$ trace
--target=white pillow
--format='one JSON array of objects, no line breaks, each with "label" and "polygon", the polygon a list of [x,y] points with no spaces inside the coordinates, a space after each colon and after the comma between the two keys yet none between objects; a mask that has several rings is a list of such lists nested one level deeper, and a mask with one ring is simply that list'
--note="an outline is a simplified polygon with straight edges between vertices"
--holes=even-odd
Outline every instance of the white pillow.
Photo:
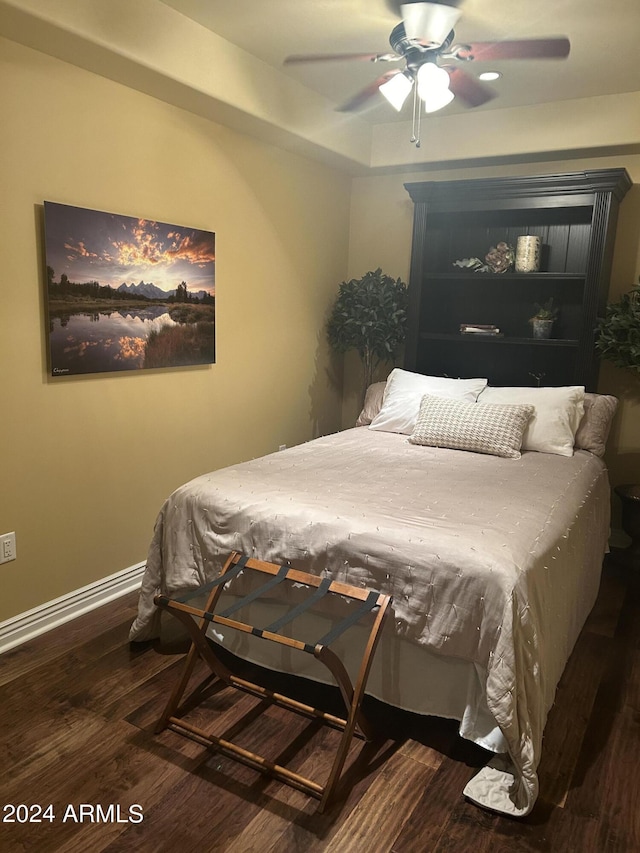
[{"label": "white pillow", "polygon": [[370,429],[410,435],[414,429],[422,398],[426,394],[451,399],[464,400],[468,402],[476,402],[479,395],[487,385],[487,379],[482,378],[468,379],[455,379],[422,375],[395,368],[388,377],[383,399],[382,407],[369,426]]},{"label": "white pillow", "polygon": [[486,388],[480,395],[478,403],[505,404],[529,404],[534,406],[534,412],[524,433],[522,449],[566,456],[572,456],[577,430],[584,413],[585,386],[565,386],[542,388],[516,387]]},{"label": "white pillow", "polygon": [[533,412],[533,405],[521,405],[479,404],[425,395],[422,400],[415,428],[408,440],[414,444],[463,450],[509,458],[519,458],[524,431]]}]

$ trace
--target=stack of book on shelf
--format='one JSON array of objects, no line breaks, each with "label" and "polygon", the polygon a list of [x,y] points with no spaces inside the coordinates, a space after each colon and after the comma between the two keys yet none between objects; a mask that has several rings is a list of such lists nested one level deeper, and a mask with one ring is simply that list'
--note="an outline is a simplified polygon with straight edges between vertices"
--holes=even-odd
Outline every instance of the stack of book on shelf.
[{"label": "stack of book on shelf", "polygon": [[497,326],[493,325],[464,323],[460,325],[460,333],[466,335],[502,336],[502,334]]}]

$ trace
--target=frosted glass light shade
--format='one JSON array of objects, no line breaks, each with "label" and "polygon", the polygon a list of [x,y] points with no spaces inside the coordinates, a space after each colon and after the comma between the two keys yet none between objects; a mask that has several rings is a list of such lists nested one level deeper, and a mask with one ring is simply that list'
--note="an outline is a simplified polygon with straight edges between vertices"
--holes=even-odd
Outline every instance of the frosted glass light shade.
[{"label": "frosted glass light shade", "polygon": [[401,72],[396,74],[380,86],[379,90],[391,105],[399,112],[412,89],[413,81],[407,76]]},{"label": "frosted glass light shade", "polygon": [[432,62],[426,62],[418,69],[417,78],[418,95],[424,103],[426,112],[430,113],[441,109],[453,100],[454,95],[449,88],[450,79],[447,72]]},{"label": "frosted glass light shade", "polygon": [[422,2],[407,4],[401,4],[401,12],[407,37],[411,39],[415,39],[427,45],[438,46],[442,44],[461,16],[461,12],[457,8],[436,3]]},{"label": "frosted glass light shade", "polygon": [[423,99],[426,113],[431,113],[440,110],[451,102],[454,98],[454,93],[449,89],[443,89],[431,93],[427,99]]}]

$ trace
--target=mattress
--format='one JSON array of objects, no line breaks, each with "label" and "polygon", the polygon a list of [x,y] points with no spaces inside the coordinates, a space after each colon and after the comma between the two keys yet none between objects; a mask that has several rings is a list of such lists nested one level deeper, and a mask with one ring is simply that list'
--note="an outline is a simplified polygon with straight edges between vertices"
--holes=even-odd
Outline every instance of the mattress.
[{"label": "mattress", "polygon": [[538,794],[537,773],[545,721],[568,656],[596,597],[609,526],[609,483],[603,461],[583,450],[570,457],[528,451],[517,460],[411,444],[404,435],[356,428],[196,478],[173,492],[160,511],[150,548],[132,641],[157,636],[160,621],[152,597],[197,587],[217,575],[231,550],[392,594],[393,608],[376,656],[387,675],[372,678],[373,689],[386,701],[414,710],[416,691],[438,713],[438,693],[449,691],[447,671],[459,673],[450,683],[466,685],[466,697],[440,703],[443,710],[465,706],[451,715],[462,718],[471,736],[496,750],[504,749],[468,783],[464,794],[481,805],[506,814],[525,815],[531,810]]}]

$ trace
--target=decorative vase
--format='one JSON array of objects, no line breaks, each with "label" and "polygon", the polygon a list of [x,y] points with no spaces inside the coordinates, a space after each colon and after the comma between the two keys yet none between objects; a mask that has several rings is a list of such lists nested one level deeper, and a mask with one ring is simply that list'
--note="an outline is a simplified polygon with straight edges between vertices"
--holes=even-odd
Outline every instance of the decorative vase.
[{"label": "decorative vase", "polygon": [[533,328],[533,335],[534,339],[550,339],[554,320],[552,319],[541,319],[535,318],[531,321]]},{"label": "decorative vase", "polygon": [[541,238],[536,236],[519,236],[517,240],[515,258],[515,271],[523,273],[538,272],[540,267]]}]

